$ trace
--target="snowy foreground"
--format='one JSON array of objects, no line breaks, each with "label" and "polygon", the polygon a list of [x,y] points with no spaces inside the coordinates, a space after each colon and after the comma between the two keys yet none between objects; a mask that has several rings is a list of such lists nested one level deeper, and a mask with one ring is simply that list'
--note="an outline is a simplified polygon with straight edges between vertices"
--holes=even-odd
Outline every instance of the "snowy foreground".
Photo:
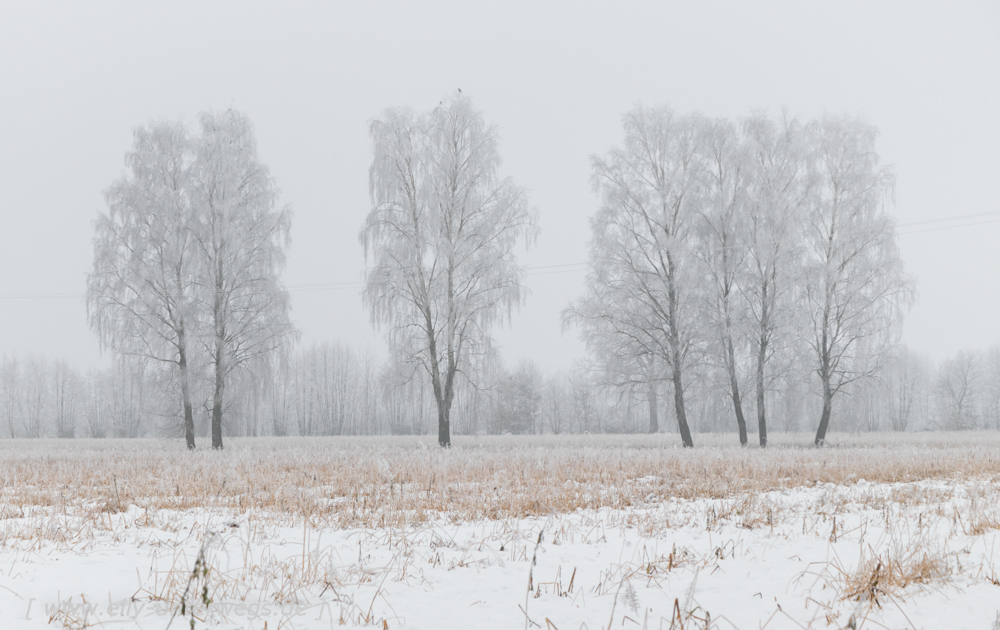
[{"label": "snowy foreground", "polygon": [[[821,484],[720,499],[669,499],[621,508],[604,508],[540,517],[455,523],[442,519],[412,526],[356,529],[314,527],[306,517],[295,526],[253,511],[127,507],[102,514],[100,525],[60,513],[58,505],[7,517],[0,524],[4,538],[0,558],[0,624],[3,628],[86,627],[188,628],[193,627],[271,628],[402,627],[414,629],[535,628],[566,630],[609,628],[996,628],[1000,622],[1000,556],[996,500],[1000,486],[995,478],[961,481],[942,479],[902,483]],[[656,478],[634,480],[635,485],[656,485]]]},{"label": "snowy foreground", "polygon": [[1000,432],[836,435],[823,450],[808,446],[811,436],[781,434],[768,449],[740,448],[731,435],[698,435],[696,449],[680,449],[675,436],[462,436],[451,450],[439,449],[423,437],[234,438],[224,451],[187,451],[178,440],[17,440],[0,442],[0,628],[70,627],[173,628],[537,628],[563,630],[626,628],[1000,628]]}]

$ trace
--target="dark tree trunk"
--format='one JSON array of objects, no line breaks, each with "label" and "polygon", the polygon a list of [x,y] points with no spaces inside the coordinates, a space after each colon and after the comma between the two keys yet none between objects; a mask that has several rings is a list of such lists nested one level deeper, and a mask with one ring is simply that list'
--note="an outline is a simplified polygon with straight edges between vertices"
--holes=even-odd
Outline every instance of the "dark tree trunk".
[{"label": "dark tree trunk", "polygon": [[731,398],[733,402],[739,433],[739,437],[741,446],[747,446],[748,441],[746,424],[741,399],[735,365],[735,360],[733,344],[731,336],[727,333],[726,346],[727,358],[726,356],[727,369],[730,381],[731,393]]},{"label": "dark tree trunk", "polygon": [[760,446],[767,447],[767,435],[765,401],[765,385],[764,372],[765,368],[767,344],[766,333],[762,330],[757,360],[756,381],[757,415]]},{"label": "dark tree trunk", "polygon": [[191,400],[188,368],[187,361],[186,352],[183,348],[183,336],[181,343],[182,348],[180,352],[178,362],[180,374],[182,399],[184,418],[184,431],[187,448],[191,450],[195,450],[195,430],[193,416],[193,409]]},{"label": "dark tree trunk", "polygon": [[438,401],[438,420],[439,418],[438,437],[439,445],[443,447],[450,447],[450,409],[446,409],[442,401]]},{"label": "dark tree trunk", "polygon": [[438,441],[440,446],[447,448],[451,446],[450,433],[450,410],[453,398],[453,388],[456,369],[452,364],[446,367],[445,383],[442,383],[441,373],[436,361],[435,343],[432,341],[430,345],[432,361],[431,379],[433,391],[438,412]]},{"label": "dark tree trunk", "polygon": [[758,367],[756,392],[757,404],[757,413],[759,437],[759,442],[761,447],[766,447],[768,443],[767,434],[765,402],[765,397],[763,365],[759,364]]},{"label": "dark tree trunk", "polygon": [[739,433],[740,444],[745,447],[748,443],[748,437],[746,423],[741,401],[738,385],[735,380],[731,380],[732,393],[732,397]]},{"label": "dark tree trunk", "polygon": [[682,440],[685,447],[694,447],[693,441],[687,421],[683,394],[681,337],[679,328],[677,291],[674,280],[676,273],[673,257],[668,252],[666,257],[667,261],[668,295],[668,327],[674,390],[675,411]]},{"label": "dark tree trunk", "polygon": [[215,378],[211,426],[212,448],[218,450],[223,448],[222,432],[223,398],[225,383],[225,373],[226,341],[227,333],[224,306],[225,277],[222,254],[225,244],[224,240],[217,253],[218,259],[215,275],[215,295],[213,307],[213,317],[215,328],[215,342],[214,355]]},{"label": "dark tree trunk", "polygon": [[681,374],[680,369],[675,366],[673,373],[674,395],[675,409],[677,417],[679,429],[684,447],[694,447],[693,440],[689,428],[686,417]]},{"label": "dark tree trunk", "polygon": [[[193,416],[193,406],[191,400],[190,378],[187,351],[187,325],[188,321],[182,309],[176,323],[178,356],[178,364],[181,388],[184,430],[186,445],[189,450],[195,450],[195,428]],[[185,279],[182,273],[182,266],[178,265],[175,270],[177,286],[181,287],[185,285]]]},{"label": "dark tree trunk", "polygon": [[648,399],[649,415],[649,424],[648,433],[655,434],[659,432],[658,423],[658,407],[657,384],[655,380],[650,380],[649,385]]},{"label": "dark tree trunk", "polygon": [[446,448],[451,446],[450,433],[450,412],[454,397],[454,381],[457,370],[457,366],[451,351],[449,349],[448,364],[446,369],[447,373],[443,390],[443,398],[439,403],[439,445]]},{"label": "dark tree trunk", "polygon": [[831,342],[828,334],[829,324],[829,305],[823,313],[822,332],[819,347],[819,360],[820,364],[819,374],[823,389],[823,408],[814,443],[817,447],[824,446],[831,413],[833,392],[831,385]]},{"label": "dark tree trunk", "polygon": [[225,383],[223,368],[221,363],[221,359],[217,357],[216,362],[215,386],[214,390],[211,429],[212,443],[212,448],[219,450],[223,449],[222,431],[223,399]]},{"label": "dark tree trunk", "polygon": [[193,407],[190,400],[186,400],[183,405],[184,417],[184,426],[186,443],[188,449],[193,450],[196,448],[195,443],[195,432],[193,416]]},{"label": "dark tree trunk", "polygon": [[[216,332],[214,364],[215,374],[211,427],[212,448],[218,450],[223,449],[222,430],[223,402],[225,383],[225,370],[224,359],[226,330],[224,324],[218,321],[222,318],[218,314],[221,310],[221,305],[216,301]],[[217,285],[221,287],[221,280]]]},{"label": "dark tree trunk", "polygon": [[440,373],[432,374],[432,384],[435,396],[435,400],[438,411],[438,441],[440,446],[447,448],[451,446],[450,433],[450,410],[453,399],[453,393],[454,371],[450,369],[444,385],[440,381]]},{"label": "dark tree trunk", "polygon": [[815,440],[815,446],[823,446],[825,443],[825,438],[830,420],[832,404],[832,399],[833,393],[830,386],[828,375],[823,375],[823,408],[821,417]]}]

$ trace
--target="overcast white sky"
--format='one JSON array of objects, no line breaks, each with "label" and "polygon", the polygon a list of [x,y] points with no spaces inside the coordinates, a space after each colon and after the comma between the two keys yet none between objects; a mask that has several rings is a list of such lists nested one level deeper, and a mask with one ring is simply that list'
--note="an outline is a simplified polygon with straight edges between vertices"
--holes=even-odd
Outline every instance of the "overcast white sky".
[{"label": "overcast white sky", "polygon": [[[639,101],[734,118],[757,108],[783,108],[806,119],[827,111],[860,113],[881,129],[879,152],[898,174],[895,212],[901,224],[992,212],[966,228],[939,221],[902,230],[932,229],[900,236],[901,249],[920,296],[905,325],[907,343],[935,358],[1000,343],[1000,2],[900,3],[845,2],[553,3],[534,2],[468,3],[65,3],[0,1],[0,352],[65,358],[82,369],[106,363],[87,324],[82,292],[91,265],[93,220],[104,207],[102,192],[121,173],[134,126],[160,117],[194,119],[200,110],[233,107],[246,111],[256,125],[260,154],[296,212],[285,280],[292,289],[293,315],[305,341],[340,340],[358,347],[383,347],[361,303],[359,284],[365,260],[356,235],[369,208],[367,122],[391,105],[430,109],[448,92],[460,87],[501,131],[505,172],[527,188],[541,215],[541,238],[522,260],[532,268],[585,262],[590,216],[598,204],[589,185],[589,157],[619,142],[621,115]],[[508,362],[531,358],[546,370],[567,368],[584,353],[574,331],[561,332],[559,312],[583,291],[583,266],[535,271],[527,280],[533,293],[510,327],[497,334]]]}]

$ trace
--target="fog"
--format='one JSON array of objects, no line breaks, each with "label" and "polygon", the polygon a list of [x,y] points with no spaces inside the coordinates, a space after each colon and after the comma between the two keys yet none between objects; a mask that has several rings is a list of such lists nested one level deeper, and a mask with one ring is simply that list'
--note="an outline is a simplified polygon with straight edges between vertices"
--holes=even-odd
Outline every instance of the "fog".
[{"label": "fog", "polygon": [[383,355],[384,335],[374,329],[360,297],[365,260],[357,235],[369,209],[368,172],[372,156],[367,125],[390,106],[426,111],[459,88],[499,131],[503,173],[525,188],[539,215],[539,238],[521,257],[531,294],[508,326],[494,330],[501,355],[510,366],[528,358],[547,372],[569,369],[586,354],[577,330],[563,330],[559,314],[583,293],[590,225],[599,202],[592,189],[590,159],[620,141],[622,114],[639,103],[734,119],[759,109],[813,119],[825,113],[859,115],[880,131],[876,150],[897,176],[894,207],[902,257],[919,295],[906,319],[903,340],[910,348],[937,360],[1000,343],[994,315],[1000,305],[1000,286],[992,280],[1000,255],[994,244],[1000,225],[993,184],[1000,167],[1000,82],[1000,9],[991,2],[969,2],[951,6],[851,3],[825,7],[776,2],[764,8],[727,3],[688,7],[647,3],[628,6],[512,3],[467,7],[438,3],[392,7],[284,6],[232,3],[143,6],[121,3],[86,8],[67,4],[7,4],[0,22],[0,263],[0,352],[63,359],[79,369],[109,365],[88,325],[83,293],[93,259],[93,221],[107,209],[102,193],[122,174],[134,127],[154,121],[182,119],[193,126],[200,111],[237,108],[254,122],[261,161],[266,164],[294,214],[284,280],[291,293],[292,319],[304,343],[335,341]]}]

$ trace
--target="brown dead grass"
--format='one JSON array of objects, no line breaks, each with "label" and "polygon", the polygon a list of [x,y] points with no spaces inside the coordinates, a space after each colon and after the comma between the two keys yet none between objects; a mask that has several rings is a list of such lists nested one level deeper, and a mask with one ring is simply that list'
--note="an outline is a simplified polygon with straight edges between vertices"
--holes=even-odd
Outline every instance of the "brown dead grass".
[{"label": "brown dead grass", "polygon": [[843,573],[844,587],[842,598],[857,601],[865,601],[877,606],[881,606],[881,600],[887,596],[901,597],[905,588],[915,585],[942,584],[950,579],[952,572],[949,554],[932,551],[926,545],[906,555],[896,556],[889,552],[864,558],[853,571]]},{"label": "brown dead grass", "polygon": [[[1000,479],[1000,433],[951,433],[947,434],[834,435],[825,449],[807,447],[809,437],[779,435],[770,449],[738,448],[730,436],[700,436],[698,449],[679,449],[675,436],[584,436],[458,437],[452,449],[439,449],[431,437],[385,438],[282,438],[230,439],[225,451],[187,451],[178,440],[21,440],[0,442],[0,520],[27,516],[40,507],[47,513],[109,515],[133,505],[149,509],[227,508],[243,514],[264,511],[335,527],[379,527],[415,524],[443,517],[463,521],[568,513],[578,509],[621,508],[649,505],[673,499],[733,499],[732,509],[713,518],[741,519],[748,528],[772,523],[773,507],[755,498],[762,492],[823,484],[845,485],[863,480],[890,483],[934,479]],[[872,508],[883,502],[940,502],[949,498],[947,489],[904,490],[898,493],[918,492],[919,496],[870,496]],[[967,525],[977,531],[997,525],[994,521],[982,518]]]},{"label": "brown dead grass", "polygon": [[[371,601],[352,600],[351,587],[394,580],[406,582],[424,565],[478,566],[484,544],[512,562],[530,562],[533,531],[520,531],[514,519],[591,510],[669,505],[665,510],[624,510],[581,517],[573,527],[558,518],[546,534],[554,542],[600,539],[606,526],[634,527],[650,538],[672,527],[772,529],[783,523],[805,534],[855,540],[862,545],[869,520],[894,533],[890,544],[877,544],[857,562],[834,562],[810,572],[863,612],[916,589],[947,583],[955,570],[952,556],[929,529],[939,526],[951,533],[978,536],[1000,526],[1000,433],[952,433],[942,434],[834,435],[822,450],[809,446],[811,435],[776,435],[771,448],[740,448],[731,436],[698,436],[698,449],[680,449],[675,436],[578,436],[458,437],[452,449],[438,449],[432,437],[384,438],[271,438],[230,440],[225,451],[188,451],[177,440],[24,440],[0,442],[0,547],[40,551],[47,543],[82,551],[99,536],[148,527],[180,534],[172,546],[149,540],[166,559],[135,595],[177,609],[190,587],[219,601],[243,601],[253,593],[264,593],[277,604],[333,597],[344,623],[381,625],[386,620],[373,618]],[[389,566],[339,565],[327,550],[277,558],[259,539],[269,527],[297,524],[305,541],[314,528],[364,528],[374,544],[392,546],[397,552]],[[587,591],[617,598],[631,578],[666,586],[675,571],[713,571],[737,553],[733,540],[700,557],[686,547],[642,555],[611,565]],[[494,530],[462,549],[446,536],[436,538],[434,521],[469,522],[492,518]],[[573,571],[559,571],[532,584],[535,595],[567,596],[581,586]],[[208,560],[205,571],[192,582],[190,540],[198,540]],[[819,485],[806,501],[789,508],[778,492]],[[235,569],[223,570],[216,545],[225,543],[243,559]],[[676,601],[676,621],[706,627],[709,622]],[[195,523],[178,516],[182,511],[207,508],[217,523]],[[999,585],[993,565],[980,567],[981,578]],[[198,615],[215,609],[196,600],[187,604]],[[438,549],[448,549],[451,559],[439,559]]]}]

